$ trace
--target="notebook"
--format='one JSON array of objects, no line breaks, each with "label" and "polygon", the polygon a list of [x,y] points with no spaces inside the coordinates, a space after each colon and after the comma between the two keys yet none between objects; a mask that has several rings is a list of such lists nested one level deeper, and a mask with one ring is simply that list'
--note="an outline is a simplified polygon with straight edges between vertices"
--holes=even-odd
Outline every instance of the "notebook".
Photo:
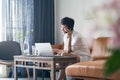
[{"label": "notebook", "polygon": [[36,55],[41,56],[54,56],[54,54],[50,43],[35,43],[36,51]]}]

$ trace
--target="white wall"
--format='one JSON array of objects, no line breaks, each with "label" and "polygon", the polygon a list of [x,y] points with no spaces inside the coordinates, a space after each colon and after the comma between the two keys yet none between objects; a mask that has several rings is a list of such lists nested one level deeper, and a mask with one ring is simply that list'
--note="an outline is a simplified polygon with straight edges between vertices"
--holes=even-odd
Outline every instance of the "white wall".
[{"label": "white wall", "polygon": [[93,27],[94,26],[93,21],[92,21],[89,19],[87,19],[88,14],[90,14],[94,6],[102,4],[103,2],[107,2],[111,0],[55,0],[55,42],[58,43],[62,43],[62,39],[63,39],[62,35],[63,35],[61,32],[60,25],[60,21],[63,17],[67,16],[68,17],[72,17],[75,21],[75,27],[74,29],[81,33],[84,37],[86,37],[90,34],[87,33],[89,33],[89,29]]},{"label": "white wall", "polygon": [[0,42],[2,39],[2,0],[0,0]]}]

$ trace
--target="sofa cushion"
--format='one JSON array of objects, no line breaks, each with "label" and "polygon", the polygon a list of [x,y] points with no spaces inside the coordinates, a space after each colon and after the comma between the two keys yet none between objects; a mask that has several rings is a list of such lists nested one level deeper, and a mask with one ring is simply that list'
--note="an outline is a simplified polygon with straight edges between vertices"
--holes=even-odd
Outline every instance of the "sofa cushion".
[{"label": "sofa cushion", "polygon": [[[105,60],[98,60],[100,61],[96,60],[98,61],[83,62],[76,63],[71,65],[67,67],[65,71],[66,71],[66,75],[68,76],[75,77],[80,77],[95,78],[101,78],[99,79],[104,78],[104,68]],[[108,78],[116,80],[120,79],[119,75],[120,73],[120,71],[118,71],[118,72],[114,74],[110,77]]]},{"label": "sofa cushion", "polygon": [[66,75],[68,76],[72,76],[79,77],[81,76],[94,77],[92,76],[97,77],[102,77],[103,75],[103,65],[105,61],[101,60],[103,61],[99,61],[99,63],[96,61],[85,62],[81,62],[71,65],[66,68]]}]

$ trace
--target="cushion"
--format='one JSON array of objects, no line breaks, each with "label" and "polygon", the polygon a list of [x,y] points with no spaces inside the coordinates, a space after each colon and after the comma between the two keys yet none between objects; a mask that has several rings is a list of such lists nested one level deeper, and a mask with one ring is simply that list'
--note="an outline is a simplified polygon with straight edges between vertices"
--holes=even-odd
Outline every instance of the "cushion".
[{"label": "cushion", "polygon": [[103,61],[99,61],[99,63],[96,61],[85,62],[81,62],[71,65],[66,68],[66,75],[68,76],[81,77],[79,76],[85,77],[83,76],[91,77],[95,76],[93,77],[103,77],[103,70],[104,62],[106,61],[101,60]]},{"label": "cushion", "polygon": [[[85,77],[90,78],[97,78],[101,79],[104,78],[104,68],[105,60],[98,60],[96,61],[83,62],[79,62],[71,65],[66,68],[65,71],[67,76],[76,77],[84,77],[87,78]],[[120,75],[119,77],[120,71],[119,71],[115,73],[111,76],[107,78],[115,80],[120,80]]]}]

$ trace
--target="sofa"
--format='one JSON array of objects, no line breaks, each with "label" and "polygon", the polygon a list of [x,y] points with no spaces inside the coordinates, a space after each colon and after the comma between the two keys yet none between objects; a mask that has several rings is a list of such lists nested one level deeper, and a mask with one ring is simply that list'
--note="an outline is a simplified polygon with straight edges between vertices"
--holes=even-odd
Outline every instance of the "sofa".
[{"label": "sofa", "polygon": [[120,71],[119,71],[115,73],[111,76],[107,77],[104,77],[104,73],[105,63],[108,58],[109,58],[111,53],[107,51],[109,50],[105,49],[110,46],[109,43],[110,45],[111,38],[107,37],[101,37],[96,39],[95,38],[94,43],[92,48],[90,48],[91,52],[91,56],[93,57],[93,61],[83,62],[78,62],[74,64],[70,65],[65,69],[66,75],[67,76],[71,78],[73,80],[104,80],[102,79],[107,80],[120,80],[120,76],[118,75],[120,75]]}]

